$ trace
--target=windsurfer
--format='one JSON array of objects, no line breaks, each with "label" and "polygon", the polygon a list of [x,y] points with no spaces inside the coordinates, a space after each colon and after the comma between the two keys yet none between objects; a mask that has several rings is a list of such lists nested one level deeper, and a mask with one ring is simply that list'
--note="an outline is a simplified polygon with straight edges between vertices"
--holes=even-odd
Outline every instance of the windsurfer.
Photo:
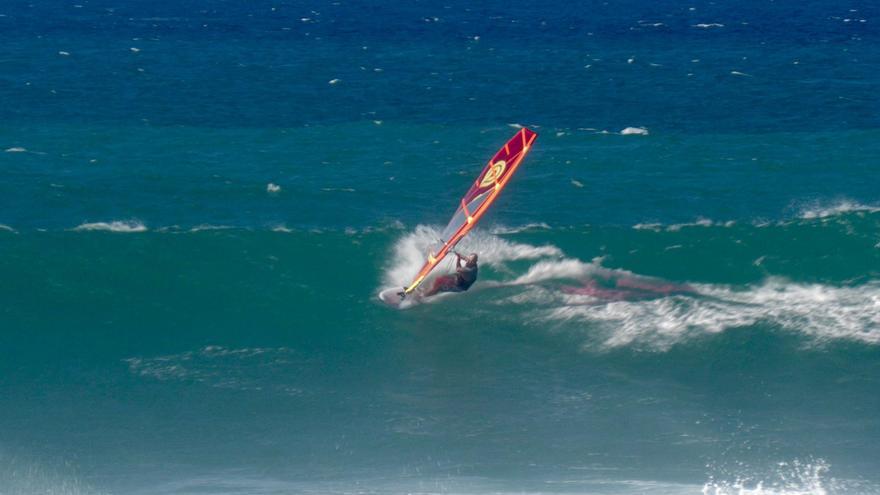
[{"label": "windsurfer", "polygon": [[478,255],[474,252],[466,258],[456,253],[456,273],[447,275],[440,276],[435,279],[431,289],[426,292],[422,297],[429,297],[440,292],[462,292],[468,290],[472,284],[476,281],[478,274]]}]

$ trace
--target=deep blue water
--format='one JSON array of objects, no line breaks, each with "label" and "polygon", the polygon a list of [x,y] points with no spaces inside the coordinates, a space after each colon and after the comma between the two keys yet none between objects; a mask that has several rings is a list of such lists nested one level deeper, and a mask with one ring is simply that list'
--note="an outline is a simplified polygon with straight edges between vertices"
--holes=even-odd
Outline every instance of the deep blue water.
[{"label": "deep blue water", "polygon": [[[880,185],[879,8],[874,2],[447,2],[75,1],[0,4],[0,481],[0,494],[587,493],[837,494],[880,493]],[[522,124],[540,133],[534,148],[498,202],[461,247],[481,254],[481,278],[471,291],[398,312],[380,304],[377,292],[410,281],[424,252],[484,163]]]}]

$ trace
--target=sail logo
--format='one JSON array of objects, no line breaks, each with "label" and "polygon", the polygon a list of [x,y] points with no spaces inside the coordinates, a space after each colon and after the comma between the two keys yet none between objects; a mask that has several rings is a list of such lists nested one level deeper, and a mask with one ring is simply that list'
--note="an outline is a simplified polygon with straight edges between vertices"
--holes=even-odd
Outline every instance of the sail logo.
[{"label": "sail logo", "polygon": [[493,164],[485,174],[479,184],[479,187],[482,188],[490,186],[494,184],[498,179],[505,171],[507,165],[505,160],[499,160]]}]

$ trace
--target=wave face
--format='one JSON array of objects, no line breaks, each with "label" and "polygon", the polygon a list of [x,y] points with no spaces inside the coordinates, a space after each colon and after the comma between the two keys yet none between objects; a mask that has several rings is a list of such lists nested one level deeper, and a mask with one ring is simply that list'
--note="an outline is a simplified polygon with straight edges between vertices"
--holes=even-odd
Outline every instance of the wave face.
[{"label": "wave face", "polygon": [[[380,289],[405,283],[440,227],[394,224],[358,230],[156,228],[126,236],[102,230],[0,232],[5,254],[0,267],[11,282],[3,286],[5,419],[22,427],[7,435],[7,456],[35,479],[14,478],[20,486],[71,486],[75,493],[146,491],[177,493],[192,490],[283,493],[303,490],[345,492],[369,474],[373,490],[390,491],[543,492],[551,485],[563,492],[734,493],[873,493],[877,426],[869,411],[876,407],[880,358],[879,212],[852,207],[829,215],[798,215],[785,222],[708,222],[630,227],[486,226],[465,239],[459,248],[481,253],[481,278],[467,294],[445,296],[403,311],[387,308],[375,298]],[[27,451],[38,422],[41,434],[62,453],[84,452],[80,435],[88,434],[94,445],[76,467]],[[179,465],[160,477],[141,468],[142,462]],[[63,421],[52,412],[56,406],[71,412]],[[24,391],[36,383],[44,391],[37,396]],[[123,482],[109,474],[127,472]]]}]

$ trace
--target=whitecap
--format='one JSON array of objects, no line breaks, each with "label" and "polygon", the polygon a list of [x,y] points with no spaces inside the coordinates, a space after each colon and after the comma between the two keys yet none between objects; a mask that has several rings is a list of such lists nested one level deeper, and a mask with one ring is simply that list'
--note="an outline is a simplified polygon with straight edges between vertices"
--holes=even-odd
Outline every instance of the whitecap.
[{"label": "whitecap", "polygon": [[593,274],[610,272],[609,270],[600,266],[601,258],[597,258],[594,262],[588,263],[583,262],[577,259],[569,258],[565,258],[560,260],[545,260],[539,261],[530,267],[526,273],[512,280],[501,284],[510,286],[521,285],[530,285],[551,280],[576,280],[585,278]]},{"label": "whitecap", "polygon": [[763,323],[806,337],[818,345],[839,340],[849,340],[880,346],[880,283],[876,282],[854,287],[795,283],[780,279],[769,279],[761,284],[743,287],[706,284],[690,284],[695,293],[678,294],[644,300],[619,300],[597,304],[590,297],[549,291],[553,296],[552,308],[537,310],[540,321],[586,325],[593,333],[598,328],[603,335],[599,344],[603,349],[632,346],[662,351],[695,337],[719,333],[731,329]]},{"label": "whitecap", "polygon": [[854,212],[873,213],[880,212],[880,206],[866,205],[853,201],[844,199],[831,204],[814,203],[803,207],[799,214],[799,218],[808,220],[825,218]]},{"label": "whitecap", "polygon": [[672,232],[676,232],[685,228],[698,227],[731,227],[737,224],[734,220],[722,221],[716,221],[701,217],[692,222],[677,223],[667,225],[660,223],[640,223],[633,225],[632,229],[639,230],[665,231]]},{"label": "whitecap", "polygon": [[719,28],[725,27],[724,26],[724,24],[718,23],[700,23],[698,24],[692,25],[692,27],[704,29]]},{"label": "whitecap", "polygon": [[648,135],[649,131],[645,128],[639,127],[627,127],[620,131],[620,135]]},{"label": "whitecap", "polygon": [[[779,462],[769,471],[759,468],[764,474],[759,476],[748,471],[754,470],[747,468],[745,464],[741,463],[731,472],[727,469],[722,469],[723,473],[714,475],[703,485],[702,494],[707,495],[826,495],[835,483],[835,479],[826,477],[831,466],[824,460],[820,459],[805,461],[796,459],[789,462]],[[716,469],[710,463],[709,468]]]},{"label": "whitecap", "polygon": [[534,230],[548,230],[551,228],[548,224],[541,222],[537,223],[528,223],[524,225],[515,227],[499,226],[492,227],[491,233],[496,235],[501,234],[514,234]]},{"label": "whitecap", "polygon": [[663,229],[663,225],[659,223],[638,223],[633,226],[633,229],[638,230],[646,230],[659,231]]},{"label": "whitecap", "polygon": [[5,152],[10,153],[20,153],[29,151],[26,148],[22,147],[11,147],[6,149],[5,148]]},{"label": "whitecap", "polygon": [[233,229],[236,227],[223,225],[203,224],[199,224],[189,229],[190,232],[210,231],[223,230],[228,230]]},{"label": "whitecap", "polygon": [[275,194],[279,193],[282,189],[281,186],[277,185],[273,183],[268,183],[266,187],[266,189],[267,193],[271,194]]},{"label": "whitecap", "polygon": [[696,220],[697,221],[669,225],[666,229],[668,231],[675,232],[688,227],[710,227],[718,225],[713,220],[704,218],[700,218]]},{"label": "whitecap", "polygon": [[93,223],[84,223],[74,228],[73,231],[107,231],[123,233],[131,233],[148,231],[146,227],[142,222],[132,220],[126,221],[97,222]]}]

